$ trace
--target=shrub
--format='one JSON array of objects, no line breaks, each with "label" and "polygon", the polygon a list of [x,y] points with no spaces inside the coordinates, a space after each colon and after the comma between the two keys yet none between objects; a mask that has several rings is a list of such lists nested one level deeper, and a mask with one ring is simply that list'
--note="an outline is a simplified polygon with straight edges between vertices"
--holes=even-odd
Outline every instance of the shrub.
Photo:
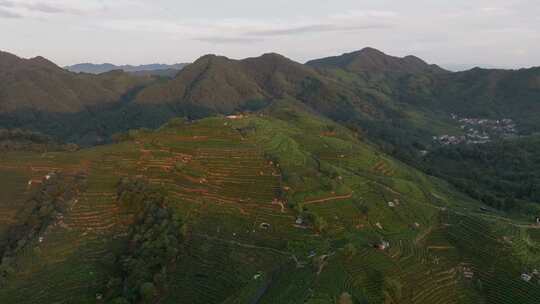
[{"label": "shrub", "polygon": [[153,283],[149,282],[146,282],[141,285],[140,290],[139,292],[144,302],[150,303],[152,299],[156,296],[157,292],[157,291]]},{"label": "shrub", "polygon": [[321,233],[326,230],[326,229],[328,226],[328,224],[326,220],[322,217],[316,215],[314,219],[314,228],[315,228],[317,232]]},{"label": "shrub", "polygon": [[339,304],[352,304],[354,303],[352,297],[349,293],[345,292],[341,294],[339,300]]},{"label": "shrub", "polygon": [[148,304],[157,294],[157,287],[164,288],[166,284],[166,277],[168,266],[178,258],[180,245],[183,239],[183,224],[181,219],[167,204],[166,191],[152,188],[143,180],[125,178],[118,185],[118,193],[123,203],[138,211],[135,221],[129,231],[129,245],[124,255],[118,258],[121,262],[124,282],[123,296],[132,303],[143,301]]},{"label": "shrub", "polygon": [[350,259],[353,257],[357,254],[357,248],[352,243],[348,243],[344,248],[344,252],[346,257]]},{"label": "shrub", "polygon": [[130,304],[128,300],[122,297],[118,297],[114,299],[111,302],[111,304]]}]

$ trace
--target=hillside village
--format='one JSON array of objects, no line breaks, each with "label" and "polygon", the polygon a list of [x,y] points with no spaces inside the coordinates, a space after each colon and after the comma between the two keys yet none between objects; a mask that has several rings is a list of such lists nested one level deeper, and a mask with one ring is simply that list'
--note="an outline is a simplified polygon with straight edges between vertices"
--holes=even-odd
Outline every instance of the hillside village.
[{"label": "hillside village", "polygon": [[459,128],[464,131],[464,135],[450,135],[446,134],[438,136],[433,136],[434,142],[443,145],[472,144],[484,144],[490,142],[495,139],[510,138],[517,136],[518,132],[516,123],[512,119],[506,118],[494,120],[495,119],[475,118],[461,118],[455,114],[451,114],[452,119],[459,123]]}]

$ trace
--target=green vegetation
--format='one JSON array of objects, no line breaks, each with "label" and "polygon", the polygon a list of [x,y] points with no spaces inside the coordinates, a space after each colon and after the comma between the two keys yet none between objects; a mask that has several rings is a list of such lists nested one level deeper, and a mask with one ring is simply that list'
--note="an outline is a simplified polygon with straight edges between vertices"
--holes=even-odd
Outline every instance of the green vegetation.
[{"label": "green vegetation", "polygon": [[[49,226],[42,242],[32,242],[21,251],[14,252],[14,263],[5,286],[0,289],[0,297],[19,303],[54,303],[66,297],[79,303],[131,303],[160,301],[164,303],[335,303],[351,301],[355,303],[433,303],[433,299],[441,299],[441,303],[508,303],[512,293],[525,292],[519,303],[534,303],[537,291],[536,276],[528,283],[519,278],[523,272],[532,273],[539,261],[535,230],[506,216],[478,212],[481,204],[459,193],[443,181],[430,177],[386,155],[360,139],[359,135],[327,119],[308,113],[301,103],[283,100],[258,115],[247,115],[237,119],[217,117],[196,121],[174,120],[155,131],[141,130],[128,133],[116,144],[71,152],[29,153],[3,153],[0,167],[23,173],[30,166],[36,170],[64,172],[68,177],[79,171],[86,172],[86,184],[73,199],[74,204]],[[41,290],[27,297],[21,296],[20,290]],[[477,241],[484,247],[473,250],[471,244]],[[0,205],[10,207],[3,199]],[[468,279],[469,269],[475,274]]]},{"label": "green vegetation", "polygon": [[22,252],[34,242],[41,241],[49,225],[51,225],[55,219],[62,216],[73,201],[76,192],[81,190],[84,185],[84,176],[79,175],[72,179],[68,179],[61,174],[53,173],[49,173],[43,181],[43,183],[32,196],[30,200],[17,216],[18,223],[8,230],[4,247],[0,249],[1,264],[0,265],[0,285],[5,285],[6,281],[10,279],[10,275],[15,272],[15,257]]},{"label": "green vegetation", "polygon": [[118,186],[118,195],[121,203],[127,204],[129,208],[139,209],[138,213],[128,235],[128,244],[125,252],[117,261],[122,267],[122,278],[111,278],[107,286],[108,290],[107,297],[114,299],[113,302],[119,302],[126,301],[130,303],[152,303],[160,292],[166,291],[167,275],[179,256],[180,245],[182,241],[182,222],[178,214],[173,212],[167,205],[165,194],[157,190],[152,190],[144,181],[123,179]]},{"label": "green vegetation", "polygon": [[[505,109],[504,103],[491,113],[476,112],[485,101],[484,78],[494,76],[476,71],[461,74],[447,73],[412,58],[392,58],[390,68],[401,67],[400,74],[390,74],[383,55],[369,51],[369,65],[334,58],[317,69],[293,62],[274,53],[241,61],[207,55],[182,71],[175,79],[158,81],[147,87],[117,85],[112,92],[122,92],[121,102],[109,104],[103,112],[40,113],[37,122],[25,112],[10,112],[2,122],[11,128],[22,124],[65,139],[77,139],[86,144],[107,142],[113,133],[115,143],[80,149],[49,149],[43,137],[11,129],[2,133],[5,138],[23,143],[0,152],[0,239],[2,257],[0,299],[8,303],[192,303],[197,304],[402,303],[407,304],[456,303],[535,304],[539,296],[540,234],[531,219],[504,210],[519,203],[535,211],[528,202],[537,200],[536,137],[480,146],[436,147],[432,135],[463,132],[449,114],[499,116]],[[511,88],[521,88],[522,77],[534,77],[533,70],[503,73],[488,96],[499,102]],[[517,115],[537,95],[531,87],[507,113]],[[534,130],[535,118],[522,116],[518,123]],[[458,100],[451,108],[439,90]],[[473,90],[462,90],[467,82],[480,82]],[[239,110],[250,111],[228,117],[218,116]],[[99,105],[85,104],[84,109],[104,109]],[[39,149],[26,149],[25,143],[41,145]],[[501,209],[496,211],[486,207],[481,200]],[[445,179],[430,176],[412,166]],[[115,87],[114,80],[102,80]],[[531,187],[522,187],[524,178]]]},{"label": "green vegetation", "polygon": [[40,152],[64,150],[73,151],[79,148],[76,144],[67,144],[63,145],[58,143],[51,137],[40,133],[18,129],[7,130],[9,129],[0,129],[0,151],[4,152],[9,151],[33,151]]},{"label": "green vegetation", "polygon": [[35,111],[39,111],[51,113],[71,113],[82,112],[93,106],[118,102],[127,92],[152,81],[150,77],[135,77],[125,73],[114,71],[100,75],[78,74],[71,73],[57,66],[43,57],[37,57],[30,59],[23,59],[8,53],[0,52],[0,67],[2,71],[0,78],[0,89],[2,93],[0,103],[0,113],[11,113],[21,110],[26,110],[28,115],[37,116]]},{"label": "green vegetation", "polygon": [[520,209],[530,216],[534,216],[524,202],[540,203],[540,191],[538,187],[540,180],[540,161],[538,151],[540,151],[540,140],[537,136],[525,137],[527,138],[506,140],[480,145],[462,145],[441,147],[429,153],[424,159],[423,166],[431,173],[446,179],[450,181],[460,189],[472,197],[476,198],[497,209],[519,211]]}]

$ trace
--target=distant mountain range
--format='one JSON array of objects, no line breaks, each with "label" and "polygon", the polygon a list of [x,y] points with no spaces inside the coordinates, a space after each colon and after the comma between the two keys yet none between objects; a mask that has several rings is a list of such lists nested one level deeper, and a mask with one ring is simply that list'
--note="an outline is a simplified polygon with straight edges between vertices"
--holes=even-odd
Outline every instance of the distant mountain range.
[{"label": "distant mountain range", "polygon": [[116,65],[108,63],[100,64],[86,63],[82,63],[64,67],[67,70],[72,72],[79,73],[99,74],[109,72],[115,70],[121,70],[125,72],[132,73],[139,75],[152,75],[172,77],[180,70],[184,68],[189,63],[179,63],[170,65],[164,64],[151,64],[132,66],[134,65]]}]

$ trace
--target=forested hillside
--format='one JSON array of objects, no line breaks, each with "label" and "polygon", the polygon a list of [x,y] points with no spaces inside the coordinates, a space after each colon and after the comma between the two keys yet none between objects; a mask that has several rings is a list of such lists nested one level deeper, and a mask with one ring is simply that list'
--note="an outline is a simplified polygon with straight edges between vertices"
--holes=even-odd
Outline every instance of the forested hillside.
[{"label": "forested hillside", "polygon": [[[496,208],[507,210],[518,209],[526,207],[521,201],[540,202],[540,144],[540,140],[538,136],[495,142],[482,145],[462,145],[441,147],[429,153],[423,160],[428,172],[440,176],[449,180],[465,192],[474,197],[483,201]],[[538,215],[532,213],[533,217]]]}]

